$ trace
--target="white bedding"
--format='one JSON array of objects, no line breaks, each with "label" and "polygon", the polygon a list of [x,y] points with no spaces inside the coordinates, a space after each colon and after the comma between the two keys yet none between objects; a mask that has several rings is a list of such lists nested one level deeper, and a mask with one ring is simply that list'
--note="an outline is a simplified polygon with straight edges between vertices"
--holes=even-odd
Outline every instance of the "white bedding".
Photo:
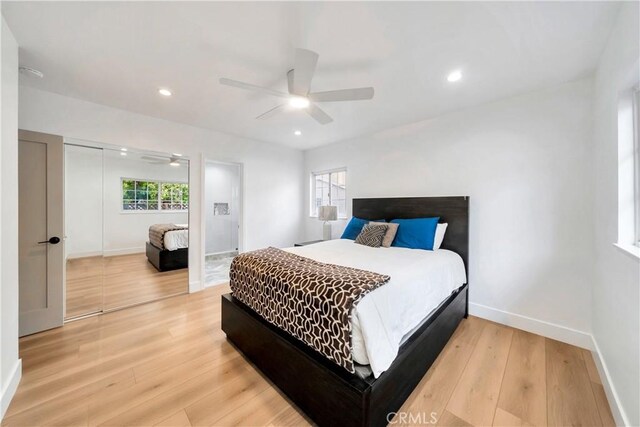
[{"label": "white bedding", "polygon": [[355,243],[351,240],[338,239],[305,246],[285,249],[284,250],[322,262],[352,267],[388,275],[392,278],[390,282],[366,295],[353,310],[351,318],[352,326],[352,347],[354,361],[360,364],[369,365],[376,378],[389,367],[395,358],[404,337],[418,325],[454,291],[466,282],[466,275],[462,258],[454,252],[442,249],[435,251],[389,247],[391,248],[373,248]]},{"label": "white bedding", "polygon": [[[179,249],[184,248],[188,248],[188,229],[183,229],[181,230],[175,230],[166,232],[164,236],[164,248],[170,251]],[[175,225],[188,227],[187,224],[177,224]]]}]

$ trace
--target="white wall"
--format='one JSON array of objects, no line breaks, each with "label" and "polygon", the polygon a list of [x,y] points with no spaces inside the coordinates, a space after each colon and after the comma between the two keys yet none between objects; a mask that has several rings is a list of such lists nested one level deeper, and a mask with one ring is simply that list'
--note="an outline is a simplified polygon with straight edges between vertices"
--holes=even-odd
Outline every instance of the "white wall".
[{"label": "white wall", "polygon": [[[215,162],[207,162],[205,169],[205,209],[206,215],[205,222],[206,226],[205,253],[210,254],[236,250],[238,246],[239,197],[240,175],[239,165],[228,164]],[[214,215],[214,203],[229,203],[230,215]]]},{"label": "white wall", "polygon": [[[305,152],[306,192],[305,201],[306,239],[321,238],[321,223],[315,218],[308,218],[308,177],[311,172],[347,166],[347,207],[350,215],[352,197],[470,195],[470,294],[472,312],[523,328],[527,328],[584,346],[589,345],[592,270],[593,260],[593,228],[590,168],[591,161],[590,130],[592,81],[586,80],[539,91]],[[334,238],[342,232],[345,221],[333,222]]]},{"label": "white wall", "polygon": [[141,212],[122,212],[121,178],[148,179],[152,180],[187,183],[189,179],[187,166],[172,167],[168,164],[156,165],[129,156],[123,157],[120,153],[105,149],[104,154],[104,252],[105,256],[145,251],[145,243],[148,239],[148,230],[150,225],[161,223],[173,223],[184,224],[189,222],[189,216],[187,212],[159,212],[155,213]]},{"label": "white wall", "polygon": [[594,88],[594,120],[593,124],[594,146],[594,202],[591,209],[595,211],[595,274],[592,309],[593,313],[593,336],[600,354],[601,364],[608,375],[610,387],[609,398],[618,422],[637,426],[640,422],[640,260],[612,245],[618,241],[618,201],[618,133],[617,126],[618,98],[621,92],[638,79],[640,26],[639,21],[639,6],[636,1],[623,4],[597,69]]},{"label": "white wall", "polygon": [[0,170],[0,344],[0,419],[2,418],[17,388],[21,375],[21,362],[18,356],[18,239],[17,233],[18,225],[18,175],[17,171],[18,161],[18,46],[3,17],[1,27],[1,69],[0,102],[1,120]]},{"label": "white wall", "polygon": [[65,145],[65,254],[67,258],[102,255],[103,245],[103,154],[101,149],[69,145]]},{"label": "white wall", "polygon": [[[190,290],[201,289],[201,257],[204,250],[204,242],[200,235],[204,230],[201,208],[204,198],[200,191],[204,181],[201,175],[201,160],[203,156],[212,159],[243,164],[244,203],[243,207],[244,241],[242,247],[248,250],[269,246],[290,246],[301,237],[301,229],[303,184],[301,180],[303,165],[303,155],[301,151],[200,128],[167,121],[30,88],[21,86],[19,104],[19,126],[24,129],[116,145],[163,152],[180,152],[191,159],[190,172],[191,221],[189,262]],[[265,214],[265,210],[281,212],[277,221]],[[158,100],[164,103],[171,100]]]}]

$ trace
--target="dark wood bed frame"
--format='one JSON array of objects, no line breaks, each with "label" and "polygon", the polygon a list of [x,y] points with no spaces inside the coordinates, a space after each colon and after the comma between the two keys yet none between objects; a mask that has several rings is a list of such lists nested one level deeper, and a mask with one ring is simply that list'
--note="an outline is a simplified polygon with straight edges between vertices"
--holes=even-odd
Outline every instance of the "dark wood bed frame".
[{"label": "dark wood bed frame", "polygon": [[188,248],[182,248],[171,251],[158,248],[149,242],[146,242],[146,255],[149,261],[157,270],[161,272],[185,268],[188,268]]},{"label": "dark wood bed frame", "polygon": [[[392,365],[376,379],[371,375],[365,378],[348,372],[308,346],[265,320],[230,294],[222,295],[222,328],[228,339],[313,421],[322,426],[385,426],[412,392],[444,347],[462,319],[468,315],[468,283],[453,293],[413,334],[401,347]],[[441,247],[457,252],[463,259],[468,273],[469,238],[469,197],[421,197],[417,198],[374,198],[353,200],[353,216],[366,219],[395,219],[439,216],[441,221],[449,224]]]}]

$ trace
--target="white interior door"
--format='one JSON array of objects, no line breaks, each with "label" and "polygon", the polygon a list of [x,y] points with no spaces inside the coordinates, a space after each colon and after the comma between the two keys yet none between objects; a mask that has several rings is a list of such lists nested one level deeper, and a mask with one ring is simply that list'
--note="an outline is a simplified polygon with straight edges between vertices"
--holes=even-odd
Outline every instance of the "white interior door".
[{"label": "white interior door", "polygon": [[64,224],[64,196],[63,192],[64,176],[64,147],[62,137],[20,130],[19,137],[19,311],[19,335],[23,336],[63,325],[64,305]]}]

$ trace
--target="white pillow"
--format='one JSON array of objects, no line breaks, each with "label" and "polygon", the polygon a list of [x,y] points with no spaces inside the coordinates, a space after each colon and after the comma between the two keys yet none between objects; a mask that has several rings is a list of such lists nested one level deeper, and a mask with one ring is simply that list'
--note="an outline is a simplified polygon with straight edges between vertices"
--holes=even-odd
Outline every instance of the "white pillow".
[{"label": "white pillow", "polygon": [[438,250],[440,247],[443,241],[448,224],[449,223],[438,223],[437,226],[434,237],[433,250]]}]

